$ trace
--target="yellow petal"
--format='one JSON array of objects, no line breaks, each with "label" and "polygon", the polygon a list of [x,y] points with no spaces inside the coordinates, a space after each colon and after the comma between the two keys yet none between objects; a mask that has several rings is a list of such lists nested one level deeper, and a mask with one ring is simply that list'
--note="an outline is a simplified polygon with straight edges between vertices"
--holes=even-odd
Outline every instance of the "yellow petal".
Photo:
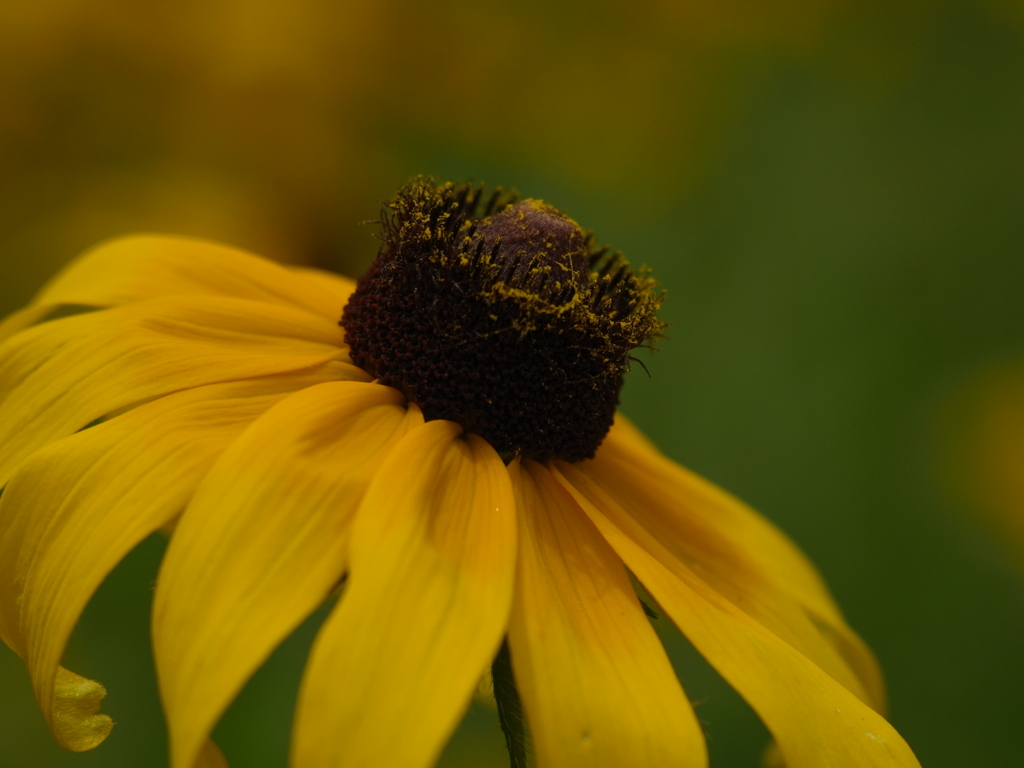
[{"label": "yellow petal", "polygon": [[52,306],[42,305],[33,305],[17,311],[0,321],[0,343],[16,333],[38,322],[46,316],[53,310]]},{"label": "yellow petal", "polygon": [[226,296],[306,309],[338,322],[348,294],[347,281],[331,284],[270,261],[236,249],[208,241],[178,237],[142,235],[108,241],[85,253],[72,262],[43,288],[32,303],[37,306],[52,307],[63,304],[114,306],[153,298],[180,295]]},{"label": "yellow petal", "polygon": [[[766,576],[773,574],[777,582],[824,616],[834,617],[838,611],[819,575],[806,557],[771,523],[723,490],[665,457],[621,414],[617,414],[615,424],[598,453],[595,464],[595,473],[628,485],[631,490],[646,483],[659,489],[672,489],[667,503],[673,508],[657,510],[670,534],[673,525],[691,525],[700,539],[697,545],[726,560],[742,555],[751,558]],[[724,553],[713,552],[715,547],[728,548]],[[615,465],[605,470],[605,463]],[[647,496],[657,496],[653,490]]]},{"label": "yellow petal", "polygon": [[504,632],[511,604],[515,558],[515,512],[510,480],[500,458],[486,442],[475,435],[459,436],[460,427],[445,421],[431,421],[405,437],[381,467],[357,512],[352,541],[351,568],[345,595],[319,633],[303,680],[292,747],[292,765],[298,768],[334,768],[341,766],[416,768],[433,765],[469,703],[481,672],[496,654]]},{"label": "yellow petal", "polygon": [[590,474],[608,495],[629,511],[636,524],[651,534],[717,592],[807,656],[853,692],[880,711],[884,710],[884,687],[872,654],[847,625],[811,563],[777,528],[735,498],[663,456],[622,417],[617,417],[616,424],[590,466]]},{"label": "yellow petal", "polygon": [[708,764],[704,736],[670,663],[639,602],[621,561],[568,493],[542,465],[527,460],[522,467],[510,465],[519,521],[519,558],[509,637],[514,673],[530,725],[539,768],[608,767],[664,768],[672,765],[699,768]]},{"label": "yellow petal", "polygon": [[313,367],[340,355],[341,331],[335,324],[301,310],[242,300],[204,297],[179,297],[149,301],[44,323],[17,334],[0,346],[0,460],[0,486],[5,484],[16,467],[35,450],[118,409],[177,390],[211,383],[270,375]]},{"label": "yellow petal", "polygon": [[76,704],[80,691],[100,692],[91,701],[98,705],[103,687],[57,669],[68,639],[86,603],[107,574],[135,544],[179,513],[212,462],[249,423],[291,392],[326,381],[366,374],[350,365],[332,363],[309,371],[185,390],[144,405],[107,422],[54,443],[31,456],[0,496],[0,636],[26,660],[39,703],[61,745],[73,750],[92,748],[110,729]]},{"label": "yellow petal", "polygon": [[161,567],[154,604],[153,637],[162,697],[169,722],[173,767],[188,768],[227,705],[274,648],[326,598],[346,570],[350,520],[373,474],[396,441],[423,420],[417,408],[405,409],[403,396],[395,389],[371,383],[338,382],[322,384],[292,395],[259,418],[216,462],[180,519]]},{"label": "yellow petal", "polygon": [[103,686],[60,667],[55,671],[51,717],[51,727],[54,733],[61,735],[60,744],[71,751],[84,751],[93,748],[103,741],[112,729],[113,723],[109,716],[96,714],[106,693]]},{"label": "yellow petal", "polygon": [[702,655],[745,698],[773,733],[788,768],[915,768],[920,766],[908,746],[885,719],[796,649],[711,588],[652,534],[641,528],[626,510],[607,495],[595,480],[595,466],[559,464],[555,474],[588,515],[612,547]]},{"label": "yellow petal", "polygon": [[291,266],[289,270],[303,278],[317,283],[334,297],[337,304],[336,308],[335,319],[340,319],[344,306],[347,302],[350,295],[354,290],[356,285],[354,280],[338,274],[319,269],[299,266]]}]

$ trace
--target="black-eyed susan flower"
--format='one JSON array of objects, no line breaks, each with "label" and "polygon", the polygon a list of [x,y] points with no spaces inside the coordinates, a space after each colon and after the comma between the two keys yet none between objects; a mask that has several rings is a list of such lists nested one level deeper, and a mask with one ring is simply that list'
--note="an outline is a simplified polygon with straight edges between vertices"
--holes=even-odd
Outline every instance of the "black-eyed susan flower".
[{"label": "black-eyed susan flower", "polygon": [[341,598],[317,636],[302,682],[292,741],[293,768],[429,766],[436,760],[489,664],[514,758],[523,757],[513,710],[522,707],[537,766],[705,766],[707,759],[702,731],[632,586],[630,571],[694,645],[762,717],[790,768],[918,765],[907,745],[882,716],[883,692],[875,661],[841,616],[811,564],[779,531],[738,501],[664,457],[615,411],[630,352],[660,332],[653,282],[614,253],[594,248],[575,222],[543,203],[417,180],[387,206],[378,260],[357,284],[318,271],[286,268],[225,247],[171,237],[136,237],[110,243],[82,256],[0,329],[0,635],[27,663],[40,706],[57,741],[73,751],[95,748],[110,732],[111,720],[98,712],[104,688],[60,666],[67,639],[92,592],[129,549],[156,529],[173,529],[156,588],[152,631],[159,682],[169,726],[173,768],[220,765],[224,760],[208,737],[226,707],[277,644],[340,586]]}]

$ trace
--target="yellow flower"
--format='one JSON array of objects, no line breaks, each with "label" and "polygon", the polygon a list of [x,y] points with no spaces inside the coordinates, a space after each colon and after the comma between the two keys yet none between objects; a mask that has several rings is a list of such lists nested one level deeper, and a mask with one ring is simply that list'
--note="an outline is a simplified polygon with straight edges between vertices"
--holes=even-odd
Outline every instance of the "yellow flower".
[{"label": "yellow flower", "polygon": [[319,271],[286,267],[212,243],[165,237],[134,237],[105,244],[72,264],[0,330],[0,635],[26,662],[40,706],[57,741],[73,751],[93,748],[109,734],[111,721],[98,711],[104,688],[59,666],[69,636],[92,592],[123,556],[152,531],[174,527],[156,587],[152,633],[161,692],[169,724],[173,768],[224,764],[208,735],[227,706],[276,645],[341,585],[341,598],[320,630],[304,674],[292,740],[293,767],[429,766],[438,758],[488,664],[509,657],[538,766],[705,766],[703,733],[629,579],[630,571],[693,644],[761,716],[790,768],[918,765],[907,745],[883,717],[883,687],[872,655],[845,623],[811,564],[776,528],[738,501],[664,457],[621,416],[612,418],[628,350],[659,332],[651,283],[614,254],[592,250],[575,223],[542,203],[494,198],[486,205],[468,188],[417,182],[402,192],[385,219],[385,243],[376,264],[358,284]]}]

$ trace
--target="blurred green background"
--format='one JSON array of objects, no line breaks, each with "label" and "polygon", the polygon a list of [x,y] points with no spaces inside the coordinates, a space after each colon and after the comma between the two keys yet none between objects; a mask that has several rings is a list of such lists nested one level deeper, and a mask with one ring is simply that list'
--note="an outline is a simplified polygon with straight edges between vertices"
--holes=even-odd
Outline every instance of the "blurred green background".
[{"label": "blurred green background", "polygon": [[[105,237],[143,229],[217,238],[276,258],[358,273],[375,253],[372,225],[379,203],[415,172],[506,185],[559,206],[638,262],[648,263],[667,290],[668,337],[627,383],[623,408],[667,453],[739,495],[781,525],[817,562],[853,625],[876,651],[888,678],[892,720],[927,768],[1020,767],[1024,757],[1024,329],[1024,6],[1013,0],[874,2],[791,0],[561,0],[339,3],[328,0],[156,0],[14,0],[0,4],[0,310],[19,308],[65,260]],[[0,766],[18,768],[165,766],[166,743],[148,645],[148,604],[164,542],[154,537],[138,548],[101,588],[72,640],[67,665],[109,687],[105,708],[118,724],[109,740],[91,754],[65,754],[49,740],[20,661],[0,646]],[[285,766],[291,713],[303,661],[322,611],[285,643],[230,710],[215,735],[235,768]],[[708,733],[714,767],[755,766],[768,736],[755,717],[667,624],[658,626]],[[447,767],[507,765],[494,714],[475,704],[443,759]]]}]

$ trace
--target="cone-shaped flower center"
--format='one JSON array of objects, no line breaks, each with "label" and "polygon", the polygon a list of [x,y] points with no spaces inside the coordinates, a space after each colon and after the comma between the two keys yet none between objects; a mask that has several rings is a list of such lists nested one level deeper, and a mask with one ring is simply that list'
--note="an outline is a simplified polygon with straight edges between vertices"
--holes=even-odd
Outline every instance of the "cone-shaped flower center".
[{"label": "cone-shaped flower center", "polygon": [[498,191],[485,202],[480,188],[418,180],[405,187],[384,210],[382,249],[347,304],[342,321],[353,360],[385,384],[396,387],[421,407],[427,419],[447,418],[486,438],[503,456],[521,455],[540,460],[558,458],[574,461],[592,457],[612,423],[631,350],[652,339],[663,327],[654,314],[660,302],[649,276],[632,271],[621,254],[593,248],[591,240],[572,219],[538,200],[519,201]]}]

